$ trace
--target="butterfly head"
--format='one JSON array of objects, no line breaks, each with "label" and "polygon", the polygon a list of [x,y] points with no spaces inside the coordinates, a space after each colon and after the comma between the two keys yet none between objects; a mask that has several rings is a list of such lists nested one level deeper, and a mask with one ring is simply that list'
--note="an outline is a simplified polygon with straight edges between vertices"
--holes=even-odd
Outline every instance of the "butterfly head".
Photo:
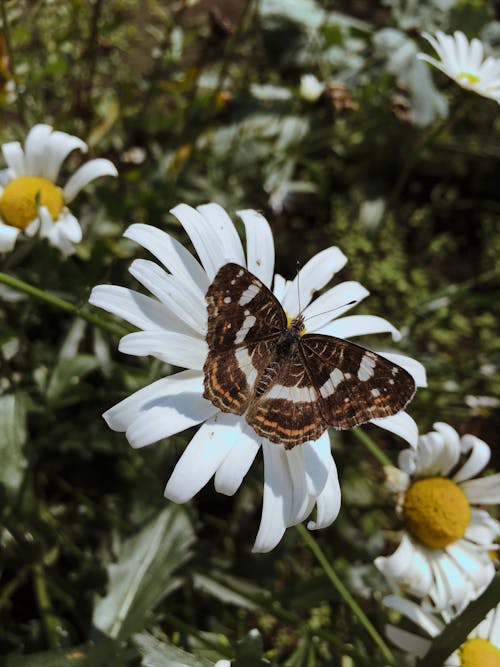
[{"label": "butterfly head", "polygon": [[304,318],[302,313],[299,313],[296,317],[292,318],[287,315],[287,327],[288,331],[296,336],[301,336],[306,333],[306,329],[304,325]]}]

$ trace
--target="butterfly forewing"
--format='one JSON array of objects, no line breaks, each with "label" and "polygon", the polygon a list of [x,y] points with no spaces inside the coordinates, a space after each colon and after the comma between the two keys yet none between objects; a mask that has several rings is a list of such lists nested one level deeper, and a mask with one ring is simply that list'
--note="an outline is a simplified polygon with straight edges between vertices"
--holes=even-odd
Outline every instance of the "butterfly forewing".
[{"label": "butterfly forewing", "polygon": [[302,337],[300,344],[305,364],[309,370],[317,392],[321,413],[328,425],[340,429],[347,429],[375,418],[390,416],[403,409],[415,394],[415,383],[413,378],[407,371],[379,355],[353,343],[333,337],[316,334],[310,334]]},{"label": "butterfly forewing", "polygon": [[206,294],[208,307],[207,342],[210,350],[204,366],[205,384],[204,396],[222,411],[243,414],[252,396],[255,381],[268,365],[275,349],[275,341],[286,328],[286,316],[278,301],[262,282],[241,266],[229,262],[220,269]]},{"label": "butterfly forewing", "polygon": [[302,321],[300,317],[288,326],[285,312],[273,293],[256,277],[239,265],[229,263],[221,268],[207,291],[208,317],[207,341],[209,350],[204,367],[204,396],[222,411],[244,415],[256,433],[288,448],[318,438],[329,426],[346,429],[373,419],[392,415],[403,409],[414,394],[415,384],[410,374],[383,357],[345,340],[317,334],[301,335]]}]

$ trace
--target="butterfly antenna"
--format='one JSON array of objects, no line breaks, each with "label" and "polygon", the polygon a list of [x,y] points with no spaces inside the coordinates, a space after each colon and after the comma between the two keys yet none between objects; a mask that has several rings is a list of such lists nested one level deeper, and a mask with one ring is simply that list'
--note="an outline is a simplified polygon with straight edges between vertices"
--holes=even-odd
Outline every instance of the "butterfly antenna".
[{"label": "butterfly antenna", "polygon": [[342,308],[356,304],[359,301],[355,300],[351,300],[351,301],[345,303],[334,308],[326,310],[316,314],[308,316],[304,321],[307,321],[313,318]]}]

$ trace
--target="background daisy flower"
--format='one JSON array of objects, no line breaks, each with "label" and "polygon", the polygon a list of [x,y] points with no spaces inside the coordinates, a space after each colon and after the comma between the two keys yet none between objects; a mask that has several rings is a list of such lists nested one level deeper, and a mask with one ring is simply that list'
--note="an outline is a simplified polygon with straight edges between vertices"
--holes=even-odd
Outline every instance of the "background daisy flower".
[{"label": "background daisy flower", "polygon": [[[445,611],[438,613],[432,612],[415,603],[396,596],[389,596],[384,599],[385,605],[399,612],[415,624],[422,632],[424,636],[404,630],[392,625],[386,626],[386,635],[397,646],[403,650],[415,656],[424,657],[431,646],[431,639],[440,635],[446,626],[452,619],[455,614]],[[443,667],[495,667],[500,664],[500,604],[489,611],[485,618],[469,635],[467,639],[445,662]]]},{"label": "background daisy flower", "polygon": [[[238,212],[246,230],[246,254],[234,225],[225,211],[215,203],[194,208],[181,204],[172,210],[191,240],[199,261],[175,239],[159,229],[143,224],[133,224],[124,234],[149,250],[168,271],[150,260],[136,259],[129,272],[153,294],[153,298],[121,286],[101,285],[92,290],[90,302],[123,318],[142,330],[123,337],[118,348],[123,352],[139,356],[150,355],[186,370],[161,379],[130,396],[106,412],[103,417],[112,429],[125,432],[132,447],[142,447],[196,425],[202,424],[179,460],[165,489],[166,497],[179,503],[189,500],[215,475],[215,489],[230,496],[236,492],[262,445],[265,478],[262,519],[253,551],[268,552],[279,542],[287,527],[302,521],[317,507],[316,520],[308,523],[310,529],[326,527],[336,518],[340,505],[340,489],[327,431],[317,440],[289,450],[258,436],[242,416],[221,412],[203,396],[203,367],[208,350],[206,341],[207,321],[206,290],[223,264],[234,262],[246,267],[274,292],[290,319],[299,314],[299,301],[306,321],[314,315],[310,330],[344,338],[373,333],[390,332],[396,340],[399,336],[397,330],[383,318],[367,315],[339,317],[369,292],[355,281],[341,282],[312,301],[313,293],[323,288],[348,260],[336,246],[320,252],[304,265],[295,279],[289,282],[279,275],[274,276],[274,244],[271,229],[263,216],[252,209]],[[416,445],[417,432],[415,423],[407,413],[401,412],[390,417],[371,421]],[[420,387],[425,383],[425,372],[419,363],[405,356],[385,353],[386,357],[407,369]]]},{"label": "background daisy flower", "polygon": [[463,32],[455,31],[453,36],[447,35],[441,31],[437,31],[435,37],[424,31],[423,36],[433,46],[440,60],[423,53],[416,54],[418,58],[431,64],[458,83],[461,87],[496,101],[500,104],[500,60],[490,56],[484,59],[484,48],[482,42],[476,38],[469,41]]},{"label": "background daisy flower", "polygon": [[[407,449],[399,454],[399,468],[387,468],[388,486],[399,493],[398,505],[405,522],[405,531],[398,548],[390,557],[378,557],[374,563],[383,574],[407,591],[419,597],[428,595],[439,609],[476,597],[489,583],[494,574],[494,567],[489,551],[499,547],[493,542],[500,534],[500,523],[491,517],[488,512],[475,506],[500,502],[500,473],[479,478],[474,477],[487,465],[491,453],[488,445],[473,435],[465,435],[461,438],[452,427],[444,423],[435,423],[433,431],[420,437],[416,449]],[[467,457],[461,466],[460,459],[463,454]]]},{"label": "background daisy flower", "polygon": [[2,152],[8,168],[0,172],[0,253],[12,250],[20,232],[32,237],[38,233],[66,256],[74,252],[73,244],[81,242],[82,232],[77,219],[66,207],[87,184],[98,177],[106,175],[117,176],[117,170],[109,160],[102,158],[91,160],[77,169],[62,189],[56,185],[62,163],[72,150],[87,151],[87,145],[77,137],[60,131],[54,131],[50,125],[36,124],[28,133],[23,150],[19,141],[9,142],[2,145]]}]

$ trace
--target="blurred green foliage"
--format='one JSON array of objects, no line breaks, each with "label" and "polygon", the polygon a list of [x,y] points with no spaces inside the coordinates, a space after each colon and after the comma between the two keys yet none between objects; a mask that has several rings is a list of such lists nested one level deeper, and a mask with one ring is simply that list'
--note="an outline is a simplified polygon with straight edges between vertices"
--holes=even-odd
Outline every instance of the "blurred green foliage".
[{"label": "blurred green foliage", "polygon": [[[22,140],[32,123],[45,122],[86,139],[92,155],[109,157],[119,168],[120,179],[98,183],[72,206],[84,229],[84,240],[67,262],[45,244],[22,244],[0,260],[0,269],[84,307],[92,285],[104,282],[132,285],[126,268],[139,249],[120,235],[131,222],[150,222],[187,241],[168,209],[178,203],[217,201],[231,212],[250,207],[263,210],[274,228],[278,271],[292,277],[296,265],[327,245],[338,244],[350,261],[339,278],[359,280],[371,290],[368,311],[388,318],[405,333],[398,348],[425,363],[430,388],[420,391],[409,409],[423,432],[439,419],[484,438],[494,448],[492,466],[498,466],[499,413],[476,399],[499,395],[498,275],[500,201],[498,194],[499,122],[497,105],[464,90],[402,52],[425,50],[420,31],[461,29],[496,46],[500,45],[499,3],[443,0],[410,1],[259,0],[222,2],[101,0],[3,1],[7,23],[0,34],[0,141]],[[166,372],[157,361],[122,358],[114,336],[2,287],[0,317],[0,438],[1,466],[0,647],[6,667],[209,665],[226,656],[238,667],[272,664],[301,665],[385,665],[292,528],[271,555],[250,555],[260,513],[263,466],[256,464],[235,497],[226,499],[207,487],[183,510],[163,500],[163,486],[190,434],[182,434],[142,452],[131,451],[123,435],[111,432],[99,417],[105,409]],[[343,491],[344,507],[335,525],[317,536],[324,550],[380,631],[385,623],[380,601],[387,587],[369,563],[387,547],[383,531],[397,528],[379,468],[351,433],[335,434],[332,439]],[[314,103],[299,96],[301,74],[314,73],[327,89]],[[394,459],[402,443],[370,427],[369,433]]]}]

